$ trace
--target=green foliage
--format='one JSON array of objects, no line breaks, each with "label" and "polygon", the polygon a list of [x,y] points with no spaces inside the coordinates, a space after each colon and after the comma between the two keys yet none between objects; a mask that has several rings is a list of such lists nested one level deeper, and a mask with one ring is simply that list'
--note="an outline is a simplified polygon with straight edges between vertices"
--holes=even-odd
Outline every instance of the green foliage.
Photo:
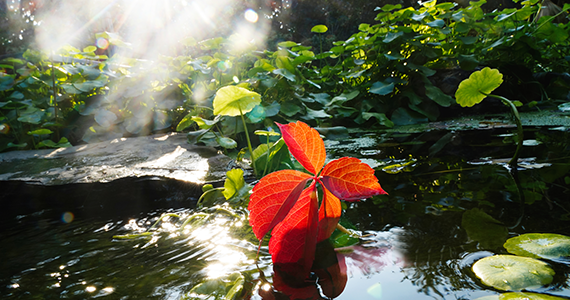
[{"label": "green foliage", "polygon": [[[273,121],[284,123],[301,119],[319,127],[346,126],[368,126],[387,127],[438,120],[445,109],[455,104],[455,90],[464,73],[483,65],[498,69],[516,65],[532,73],[545,72],[565,73],[570,67],[569,25],[555,22],[555,17],[534,18],[539,8],[538,1],[522,1],[521,7],[485,12],[481,7],[486,1],[471,2],[470,6],[462,9],[453,3],[440,3],[429,1],[416,8],[389,4],[377,9],[375,22],[359,24],[357,32],[345,40],[327,40],[328,49],[323,48],[323,41],[334,35],[335,28],[319,25],[307,28],[307,35],[311,34],[321,44],[318,49],[293,41],[278,42],[276,51],[261,50],[249,45],[239,52],[232,48],[233,38],[215,38],[188,44],[187,50],[192,56],[163,57],[152,63],[119,57],[96,56],[94,46],[78,49],[68,46],[57,52],[57,63],[45,53],[29,50],[20,58],[1,59],[0,100],[0,151],[17,147],[35,148],[58,144],[62,136],[73,144],[96,141],[128,135],[141,135],[164,130],[189,131],[189,141],[231,149],[243,147],[250,131],[272,127]],[[541,101],[520,99],[533,107],[553,97],[566,97],[570,88],[562,79],[543,85],[534,79],[503,71],[505,89],[516,90],[512,83],[522,86],[535,86],[541,90]],[[118,47],[126,46],[117,35],[101,33],[96,35]],[[52,134],[30,135],[26,133],[41,129],[51,130]],[[237,125],[240,107],[244,116],[242,124]],[[464,86],[457,95],[470,93]],[[470,106],[482,96],[469,100]],[[449,84],[449,79],[460,78]]]}]

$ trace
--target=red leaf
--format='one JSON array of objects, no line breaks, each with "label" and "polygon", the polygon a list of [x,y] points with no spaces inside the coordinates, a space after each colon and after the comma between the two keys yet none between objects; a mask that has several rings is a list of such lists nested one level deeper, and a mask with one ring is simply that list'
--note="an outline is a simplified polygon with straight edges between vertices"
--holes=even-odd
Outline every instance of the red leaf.
[{"label": "red leaf", "polygon": [[251,212],[249,217],[252,228],[257,238],[261,241],[266,234],[285,218],[299,197],[307,181],[312,177],[304,172],[292,170],[282,170],[270,174],[264,177],[256,184],[250,197],[250,202],[248,208]]},{"label": "red leaf", "polygon": [[287,220],[278,224],[272,232],[272,237],[269,243],[269,249],[274,263],[298,263],[302,266],[303,274],[308,275],[314,259],[316,246],[317,242],[315,238],[317,234],[318,226],[318,204],[316,182],[314,182],[306,189],[302,193],[295,205],[287,216]]},{"label": "red leaf", "polygon": [[340,218],[342,211],[340,200],[329,191],[323,187],[324,194],[320,209],[319,210],[319,225],[317,241],[319,242],[323,240],[328,239],[332,233],[333,233]]},{"label": "red leaf", "polygon": [[344,157],[339,159],[331,161],[326,165],[321,174],[322,178],[320,179],[326,188],[333,194],[342,200],[351,201],[358,200],[381,194],[387,194],[381,187],[377,179],[374,174],[374,170],[356,158],[348,157]]},{"label": "red leaf", "polygon": [[286,125],[279,124],[277,123],[281,131],[283,138],[291,153],[300,164],[308,171],[315,175],[321,170],[325,162],[326,154],[323,140],[322,139],[317,131],[301,121],[297,121],[296,123],[290,123]]}]

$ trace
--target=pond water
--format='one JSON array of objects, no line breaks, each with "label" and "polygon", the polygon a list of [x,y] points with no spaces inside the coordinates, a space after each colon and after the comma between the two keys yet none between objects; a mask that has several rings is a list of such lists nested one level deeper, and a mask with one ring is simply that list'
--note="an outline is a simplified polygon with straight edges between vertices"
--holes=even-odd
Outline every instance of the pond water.
[{"label": "pond water", "polygon": [[[233,295],[248,299],[290,299],[274,290],[296,295],[301,299],[325,299],[333,293],[339,299],[470,299],[501,294],[499,290],[483,285],[470,269],[474,262],[489,255],[508,253],[502,246],[506,238],[525,233],[556,233],[570,236],[570,134],[567,129],[532,128],[525,131],[525,142],[517,172],[512,172],[507,164],[514,150],[510,129],[455,131],[352,133],[350,138],[325,141],[330,157],[355,156],[374,167],[382,187],[390,194],[347,205],[341,223],[363,236],[360,240],[338,233],[333,234],[336,252],[330,247],[321,249],[317,258],[323,257],[321,278],[330,279],[297,286],[289,285],[286,279],[276,277],[266,246],[261,248],[258,268],[255,263],[257,242],[248,224],[246,210],[225,206],[197,209],[190,204],[170,208],[166,205],[152,206],[137,213],[120,211],[88,214],[93,208],[42,209],[38,211],[3,217],[1,230],[0,294],[3,299],[84,299],[91,298],[114,299],[227,299]],[[531,291],[570,299],[570,264],[547,261],[555,271],[553,283]],[[164,214],[171,214],[152,228],[153,224]],[[149,235],[133,236],[148,231]],[[129,238],[116,237],[130,234]]]}]

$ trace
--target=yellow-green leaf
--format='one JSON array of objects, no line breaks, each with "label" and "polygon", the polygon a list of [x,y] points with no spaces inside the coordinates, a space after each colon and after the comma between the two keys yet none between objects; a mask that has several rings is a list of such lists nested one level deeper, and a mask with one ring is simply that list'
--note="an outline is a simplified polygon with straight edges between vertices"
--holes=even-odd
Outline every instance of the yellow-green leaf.
[{"label": "yellow-green leaf", "polygon": [[257,105],[261,103],[261,97],[258,93],[236,86],[226,86],[219,89],[213,102],[214,114],[218,115],[233,116],[237,116],[241,114],[244,114],[250,111]]},{"label": "yellow-green leaf", "polygon": [[481,102],[485,97],[502,84],[503,80],[503,75],[496,69],[491,69],[487,67],[482,70],[472,73],[469,78],[461,82],[455,95],[457,103],[464,107],[470,107]]},{"label": "yellow-green leaf", "polygon": [[324,33],[328,31],[328,28],[324,25],[317,25],[313,27],[312,26],[311,32],[318,33]]}]

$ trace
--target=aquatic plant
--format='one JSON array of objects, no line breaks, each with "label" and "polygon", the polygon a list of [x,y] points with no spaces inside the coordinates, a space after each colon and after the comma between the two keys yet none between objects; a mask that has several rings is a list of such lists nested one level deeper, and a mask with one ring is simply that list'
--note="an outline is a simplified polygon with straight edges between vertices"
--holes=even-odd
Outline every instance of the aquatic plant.
[{"label": "aquatic plant", "polygon": [[517,137],[518,141],[516,150],[512,158],[509,163],[511,165],[516,165],[518,158],[518,154],[523,144],[524,133],[520,116],[516,107],[516,104],[522,105],[523,104],[515,100],[514,102],[504,97],[492,94],[490,93],[500,86],[503,81],[503,75],[496,69],[492,69],[487,67],[483,69],[472,73],[469,78],[460,83],[455,95],[457,103],[464,107],[470,107],[481,102],[487,97],[493,97],[501,100],[511,111],[514,117],[517,128]]},{"label": "aquatic plant", "polygon": [[[316,130],[301,121],[285,125],[278,124],[285,142],[294,158],[305,168],[308,173],[295,170],[280,170],[263,177],[255,186],[249,202],[250,220],[253,230],[261,245],[265,235],[272,230],[272,236],[269,242],[269,248],[274,264],[290,264],[298,266],[298,273],[302,276],[307,276],[313,263],[317,243],[330,237],[337,225],[341,214],[340,199],[347,201],[354,201],[385,193],[374,174],[374,170],[356,158],[346,157],[334,160],[325,165],[326,153],[323,141]],[[319,191],[318,182],[322,196],[321,205],[318,209]],[[305,187],[310,180],[309,187]]]}]

